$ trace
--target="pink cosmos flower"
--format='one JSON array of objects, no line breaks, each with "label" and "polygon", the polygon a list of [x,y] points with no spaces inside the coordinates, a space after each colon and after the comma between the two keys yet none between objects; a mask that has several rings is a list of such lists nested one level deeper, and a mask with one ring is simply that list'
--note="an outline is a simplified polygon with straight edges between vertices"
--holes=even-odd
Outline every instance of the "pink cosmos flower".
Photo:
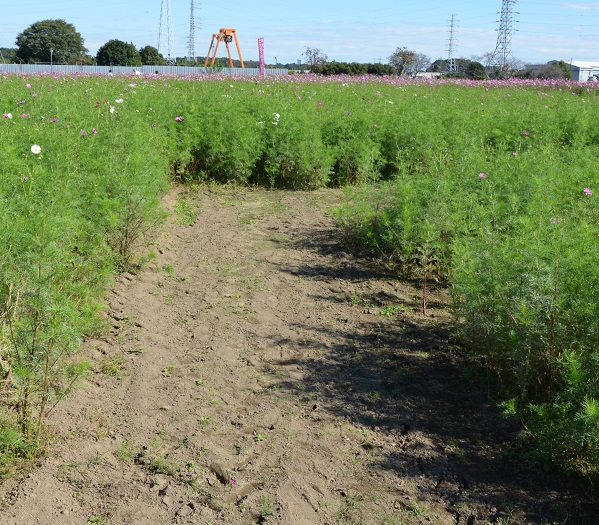
[{"label": "pink cosmos flower", "polygon": [[98,132],[96,128],[92,128],[92,132],[93,134],[97,134]]},{"label": "pink cosmos flower", "polygon": [[482,179],[486,179],[487,177],[486,173],[482,172],[480,174],[479,172],[479,177]]},{"label": "pink cosmos flower", "polygon": [[322,102],[318,102],[317,105],[319,107],[320,107],[324,104]]},{"label": "pink cosmos flower", "polygon": [[22,116],[22,118],[27,118],[28,116],[28,115],[24,113],[20,116]]},{"label": "pink cosmos flower", "polygon": [[592,190],[589,188],[584,188],[583,193],[586,195],[592,195]]},{"label": "pink cosmos flower", "polygon": [[29,88],[31,88],[31,84],[27,83],[26,82],[26,87]]},{"label": "pink cosmos flower", "polygon": [[184,119],[184,117],[182,116],[176,116],[175,119],[177,121],[183,121]]},{"label": "pink cosmos flower", "polygon": [[529,132],[528,131],[524,131],[524,135],[527,136],[529,136]]},{"label": "pink cosmos flower", "polygon": [[513,152],[512,154],[514,157],[518,157],[518,153],[517,152]]}]

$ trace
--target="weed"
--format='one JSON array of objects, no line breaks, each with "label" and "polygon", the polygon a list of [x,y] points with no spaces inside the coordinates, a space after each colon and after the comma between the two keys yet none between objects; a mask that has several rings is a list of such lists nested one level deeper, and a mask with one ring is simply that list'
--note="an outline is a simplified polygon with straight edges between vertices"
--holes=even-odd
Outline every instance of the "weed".
[{"label": "weed", "polygon": [[98,363],[96,367],[99,372],[103,374],[108,376],[121,378],[124,373],[125,357],[120,353],[113,353],[101,359]]},{"label": "weed", "polygon": [[369,401],[374,402],[380,400],[381,396],[379,392],[377,391],[369,391],[366,397]]},{"label": "weed", "polygon": [[166,263],[164,263],[161,269],[169,276],[173,276],[175,272],[175,270],[173,266],[171,264]]},{"label": "weed", "polygon": [[158,453],[148,465],[149,469],[154,472],[174,476],[179,469],[178,465],[171,460],[167,456],[159,455]]},{"label": "weed", "polygon": [[115,450],[115,455],[121,462],[126,463],[132,463],[136,453],[134,449],[131,446],[130,442],[126,439],[123,439],[119,444],[116,451]]},{"label": "weed", "polygon": [[87,467],[92,468],[98,466],[101,462],[102,456],[97,450],[90,458],[87,462]]},{"label": "weed", "polygon": [[366,518],[363,513],[363,499],[360,495],[354,496],[346,493],[343,498],[342,503],[337,513],[338,519],[353,525],[361,525],[366,523]]},{"label": "weed", "polygon": [[258,501],[259,512],[261,517],[265,517],[272,516],[274,513],[273,502],[270,496],[266,494],[260,494]]},{"label": "weed", "polygon": [[394,317],[397,313],[401,313],[406,311],[408,309],[403,305],[391,305],[384,307],[379,311],[379,315],[384,316],[389,318]]},{"label": "weed", "polygon": [[179,465],[169,457],[169,455],[162,452],[162,445],[163,431],[161,430],[158,437],[152,439],[148,446],[144,446],[134,457],[134,462],[141,465],[150,471],[153,472],[174,476],[180,469]]},{"label": "weed", "polygon": [[193,204],[186,198],[183,196],[179,196],[174,207],[175,214],[177,215],[176,223],[183,225],[190,225],[194,223],[197,217],[197,207]]},{"label": "weed", "polygon": [[107,522],[107,518],[104,516],[91,516],[87,521],[85,525],[99,525],[103,524]]}]

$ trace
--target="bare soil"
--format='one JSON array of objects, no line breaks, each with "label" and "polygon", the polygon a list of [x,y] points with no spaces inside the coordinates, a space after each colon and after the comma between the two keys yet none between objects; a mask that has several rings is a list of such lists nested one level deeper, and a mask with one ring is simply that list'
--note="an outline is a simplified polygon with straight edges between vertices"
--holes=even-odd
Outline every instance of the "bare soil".
[{"label": "bare soil", "polygon": [[[405,282],[347,253],[341,248],[329,210],[342,199],[341,191],[287,192],[258,190],[204,189],[190,197],[179,187],[165,198],[171,218],[153,248],[157,255],[140,273],[119,275],[108,299],[109,334],[85,343],[84,353],[94,361],[95,371],[87,384],[56,408],[47,421],[54,440],[41,464],[24,477],[9,480],[0,488],[1,524],[286,524],[529,524],[555,523],[572,525],[599,523],[599,510],[589,502],[588,488],[528,464],[514,451],[519,425],[503,417],[467,373],[452,335],[447,293],[434,289],[424,316],[418,283]],[[192,200],[200,207],[193,225],[182,225],[175,204]]]}]

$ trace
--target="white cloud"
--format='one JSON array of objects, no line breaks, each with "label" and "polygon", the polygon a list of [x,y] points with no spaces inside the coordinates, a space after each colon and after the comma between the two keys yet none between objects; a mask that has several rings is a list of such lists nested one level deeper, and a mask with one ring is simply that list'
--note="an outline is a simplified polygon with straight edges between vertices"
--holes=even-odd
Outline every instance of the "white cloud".
[{"label": "white cloud", "polygon": [[585,3],[583,4],[562,4],[562,7],[567,9],[580,10],[599,10],[599,3]]}]

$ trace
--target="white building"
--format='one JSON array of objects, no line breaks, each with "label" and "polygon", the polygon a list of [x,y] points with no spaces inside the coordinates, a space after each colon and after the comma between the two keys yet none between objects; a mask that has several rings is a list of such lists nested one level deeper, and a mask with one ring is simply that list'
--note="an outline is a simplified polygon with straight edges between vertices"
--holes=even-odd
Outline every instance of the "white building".
[{"label": "white building", "polygon": [[586,82],[599,79],[599,61],[595,62],[573,61],[568,64],[570,67],[572,74],[572,80],[580,82]]},{"label": "white building", "polygon": [[[572,80],[578,82],[585,82],[597,80],[599,79],[599,60],[596,62],[572,61],[570,63],[566,63],[570,68]],[[525,66],[525,69],[533,74],[539,74],[548,66],[559,63],[560,61],[553,60],[545,64],[530,64]]]}]

